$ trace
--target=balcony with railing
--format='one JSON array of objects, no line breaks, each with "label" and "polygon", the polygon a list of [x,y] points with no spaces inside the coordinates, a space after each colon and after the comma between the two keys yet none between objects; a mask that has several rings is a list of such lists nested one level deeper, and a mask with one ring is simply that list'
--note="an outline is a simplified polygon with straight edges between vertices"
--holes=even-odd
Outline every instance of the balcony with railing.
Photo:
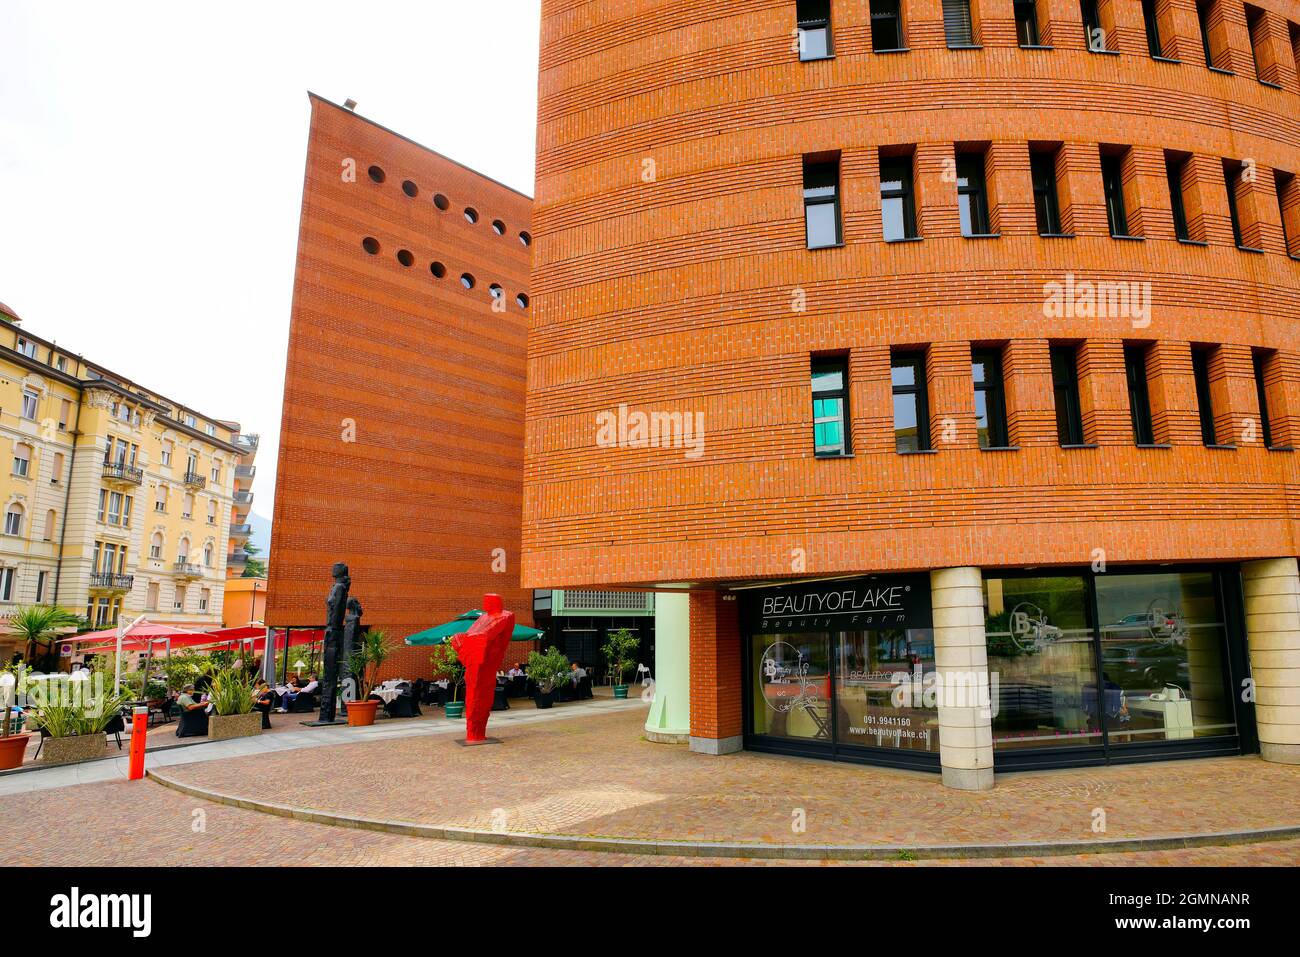
[{"label": "balcony with railing", "polygon": [[129,591],[133,588],[134,576],[108,573],[91,573],[89,589],[103,591]]},{"label": "balcony with railing", "polygon": [[251,455],[257,452],[260,440],[259,434],[237,434],[232,437],[232,442],[242,453]]},{"label": "balcony with railing", "polygon": [[233,496],[233,501],[235,505],[244,506],[252,506],[254,496],[251,491],[236,491]]},{"label": "balcony with railing", "polygon": [[229,533],[230,538],[236,540],[246,540],[250,538],[252,534],[252,526],[248,523],[242,523],[238,524],[231,524]]},{"label": "balcony with railing", "polygon": [[120,484],[134,486],[140,486],[143,481],[143,469],[124,463],[108,462],[103,465],[103,476],[106,481],[112,484]]},{"label": "balcony with railing", "polygon": [[188,487],[199,489],[205,488],[207,483],[207,478],[197,472],[187,471],[184,476],[184,484]]},{"label": "balcony with railing", "polygon": [[187,561],[179,561],[173,564],[173,572],[177,577],[194,579],[203,577],[203,570],[200,565]]}]

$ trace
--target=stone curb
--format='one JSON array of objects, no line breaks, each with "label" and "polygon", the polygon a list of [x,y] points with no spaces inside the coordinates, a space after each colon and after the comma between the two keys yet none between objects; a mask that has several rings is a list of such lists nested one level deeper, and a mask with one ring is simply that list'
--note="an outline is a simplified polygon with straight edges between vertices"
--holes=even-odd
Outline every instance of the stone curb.
[{"label": "stone curb", "polygon": [[151,769],[146,775],[156,783],[186,795],[229,806],[312,823],[430,839],[546,849],[710,858],[870,861],[1052,857],[1086,854],[1133,852],[1259,843],[1300,838],[1300,825],[1242,831],[1084,841],[933,845],[833,845],[671,841],[517,832],[499,832],[352,816],[248,799],[179,782]]}]

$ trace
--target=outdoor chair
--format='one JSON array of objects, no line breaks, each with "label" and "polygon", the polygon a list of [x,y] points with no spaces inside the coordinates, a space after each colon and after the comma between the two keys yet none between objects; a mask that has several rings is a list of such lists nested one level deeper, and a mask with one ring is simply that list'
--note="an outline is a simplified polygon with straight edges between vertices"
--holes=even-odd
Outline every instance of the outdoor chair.
[{"label": "outdoor chair", "polygon": [[510,679],[509,687],[509,695],[516,698],[527,697],[527,677],[520,675]]},{"label": "outdoor chair", "polygon": [[418,713],[418,706],[413,695],[399,695],[383,705],[384,710],[391,718],[412,718]]},{"label": "outdoor chair", "polygon": [[590,675],[580,678],[577,690],[577,700],[594,699],[594,694]]},{"label": "outdoor chair", "polygon": [[38,729],[40,737],[37,751],[34,757],[34,760],[39,759],[40,752],[43,747],[44,741],[47,738],[51,736],[48,731],[43,725]]},{"label": "outdoor chair", "polygon": [[492,711],[498,711],[509,710],[510,706],[507,692],[508,688],[504,685],[498,685],[495,689]]},{"label": "outdoor chair", "polygon": [[558,689],[558,701],[565,702],[577,700],[577,688],[570,680],[564,680],[560,685]]},{"label": "outdoor chair", "polygon": [[289,709],[290,713],[300,714],[301,713],[310,713],[319,710],[318,698],[315,692],[309,692],[307,693],[300,693],[293,701]]},{"label": "outdoor chair", "polygon": [[104,728],[104,733],[114,735],[119,751],[122,747],[121,733],[125,728],[125,722],[121,712],[112,718]]},{"label": "outdoor chair", "polygon": [[191,710],[182,710],[177,726],[176,737],[181,738],[193,736],[208,736],[209,715],[204,707]]}]

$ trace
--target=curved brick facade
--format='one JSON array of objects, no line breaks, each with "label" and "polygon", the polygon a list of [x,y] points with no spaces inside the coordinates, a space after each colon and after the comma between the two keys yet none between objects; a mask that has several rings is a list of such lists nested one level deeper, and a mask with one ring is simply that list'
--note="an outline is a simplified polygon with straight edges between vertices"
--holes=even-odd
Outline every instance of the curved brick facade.
[{"label": "curved brick facade", "polygon": [[[1300,2],[1260,0],[1250,18],[1238,0],[1219,0],[1210,17],[1215,60],[1232,74],[1207,70],[1194,3],[1162,0],[1157,7],[1168,63],[1151,58],[1137,0],[1102,0],[1099,14],[1115,56],[1087,50],[1078,0],[1039,0],[1042,50],[1019,47],[1010,2],[973,1],[977,49],[948,49],[939,0],[902,0],[906,52],[873,53],[869,0],[833,0],[834,59],[799,62],[794,0],[727,0],[712,4],[642,0],[595,4],[544,0],[524,494],[525,586],[709,581],[957,566],[1087,564],[1101,547],[1110,563],[1233,560],[1297,555],[1300,507],[1297,454],[1262,446],[1252,350],[1264,350],[1274,446],[1300,445],[1300,178],[1288,181],[1279,203],[1274,170],[1300,173]],[[705,450],[692,459],[679,448],[601,448],[596,417],[625,403],[632,410],[703,413]],[[898,455],[892,427],[889,349],[925,348],[935,455]],[[848,354],[853,457],[815,458],[808,364],[825,351]],[[1150,320],[1045,316],[1046,284],[1074,280],[1150,283]],[[803,158],[839,151],[843,245],[834,249],[805,248]],[[975,436],[971,344],[1003,348],[1010,451],[982,451]],[[879,150],[912,146],[920,242],[885,243],[882,232]],[[971,144],[985,150],[991,239],[963,238],[949,160]],[[1048,347],[1053,343],[1077,344],[1085,448],[1062,449],[1058,440]],[[1062,239],[1038,235],[1031,182],[1030,145],[1055,144]],[[1122,348],[1146,343],[1155,448],[1134,446]],[[1129,148],[1122,159],[1131,241],[1110,237],[1099,157],[1102,144]],[[1218,438],[1224,449],[1203,444],[1190,345],[1216,346],[1210,369]],[[1191,154],[1182,183],[1191,244],[1176,239],[1164,150]],[[1243,251],[1234,242],[1222,161],[1250,161],[1237,198]]]}]

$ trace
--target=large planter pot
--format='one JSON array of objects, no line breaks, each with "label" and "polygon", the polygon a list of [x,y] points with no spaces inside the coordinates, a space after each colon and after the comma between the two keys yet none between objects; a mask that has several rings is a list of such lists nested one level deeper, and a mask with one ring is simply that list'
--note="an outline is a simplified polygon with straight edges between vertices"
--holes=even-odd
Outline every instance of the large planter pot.
[{"label": "large planter pot", "polygon": [[21,732],[0,739],[0,770],[7,770],[19,767],[22,764],[27,744],[32,734]]},{"label": "large planter pot", "polygon": [[450,701],[445,704],[445,717],[457,719],[464,717],[465,707],[465,703],[460,701],[451,702]]},{"label": "large planter pot", "polygon": [[261,712],[254,711],[249,713],[223,716],[214,714],[209,717],[208,739],[214,741],[258,735],[262,732]]},{"label": "large planter pot", "polygon": [[535,696],[535,704],[538,709],[550,709],[554,704],[557,694],[556,689],[548,692],[537,692]]},{"label": "large planter pot", "polygon": [[107,741],[107,733],[101,732],[96,734],[77,735],[66,737],[51,737],[47,739],[41,752],[40,763],[57,764],[80,762],[104,757]]},{"label": "large planter pot", "polygon": [[351,701],[346,703],[347,716],[349,726],[360,727],[373,725],[375,721],[377,710],[381,702],[376,699],[371,698],[364,701]]},{"label": "large planter pot", "polygon": [[628,699],[629,686],[625,684],[614,685],[613,691],[615,699]]}]

